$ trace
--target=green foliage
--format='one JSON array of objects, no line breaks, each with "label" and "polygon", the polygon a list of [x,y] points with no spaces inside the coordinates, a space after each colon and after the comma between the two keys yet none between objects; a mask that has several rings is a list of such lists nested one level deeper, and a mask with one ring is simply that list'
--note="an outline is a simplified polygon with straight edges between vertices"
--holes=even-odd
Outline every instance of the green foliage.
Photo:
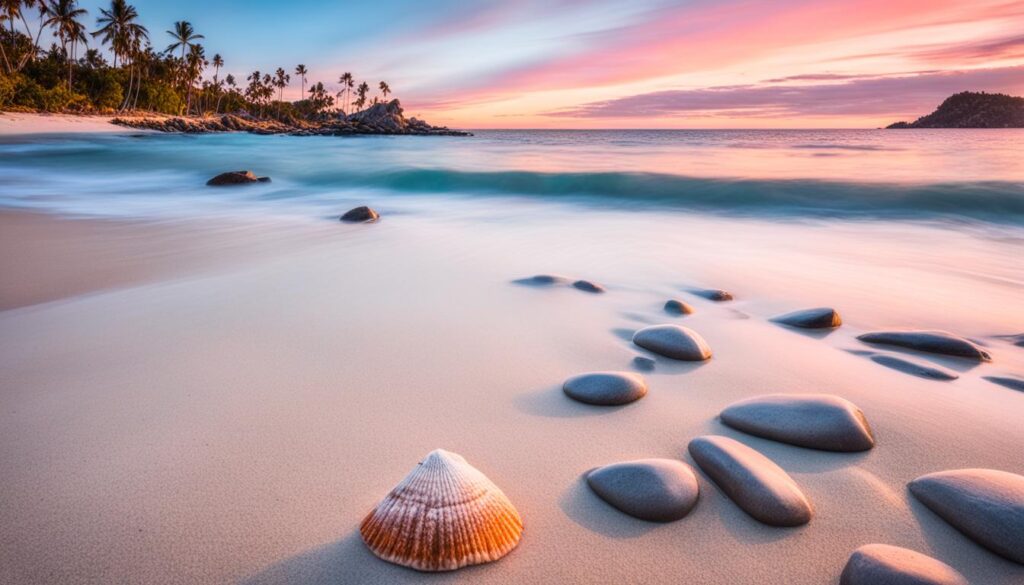
[{"label": "green foliage", "polygon": [[13,101],[16,91],[18,83],[18,78],[17,74],[12,75],[8,75],[0,73],[0,107],[6,107],[13,105]]},{"label": "green foliage", "polygon": [[69,109],[80,109],[89,102],[85,96],[68,90],[66,86],[60,84],[52,88],[46,89],[41,91],[38,98],[37,107],[42,110],[48,112],[60,112]]}]

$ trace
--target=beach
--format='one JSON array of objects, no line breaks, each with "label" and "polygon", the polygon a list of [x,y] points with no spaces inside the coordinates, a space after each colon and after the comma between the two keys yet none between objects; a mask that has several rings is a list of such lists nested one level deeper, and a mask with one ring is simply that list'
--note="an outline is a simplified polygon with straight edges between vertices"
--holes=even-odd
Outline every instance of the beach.
[{"label": "beach", "polygon": [[[851,552],[867,543],[907,547],[948,563],[974,583],[1009,585],[1024,579],[1024,568],[973,543],[910,495],[906,484],[925,473],[982,467],[1022,474],[1024,394],[984,378],[1024,374],[1024,351],[1000,336],[1024,333],[1022,230],[1012,204],[978,205],[952,220],[944,208],[911,207],[916,192],[977,196],[1018,180],[1019,167],[1004,165],[995,186],[932,187],[920,176],[947,171],[921,162],[955,154],[916,150],[913,136],[890,152],[866,150],[884,138],[799,136],[772,150],[736,149],[737,137],[698,137],[683,150],[634,136],[616,137],[627,146],[567,146],[543,134],[523,149],[516,138],[481,133],[479,139],[351,139],[227,136],[94,137],[6,142],[1,201],[0,408],[0,583],[678,583],[835,584]],[[385,562],[366,549],[358,530],[360,521],[422,458],[437,447],[460,454],[504,491],[524,519],[520,546],[498,562],[430,576]],[[594,467],[653,456],[693,463],[686,445],[701,435],[725,435],[760,451],[791,475],[815,507],[811,523],[797,528],[768,527],[749,517],[699,470],[700,499],[686,518],[662,525],[631,518],[599,499],[582,479]],[[869,421],[877,445],[860,454],[817,451],[751,436],[721,424],[718,413],[738,400],[771,393],[829,393],[853,401]],[[567,377],[598,370],[634,371],[633,357],[654,357],[646,397],[623,407],[598,407],[573,401],[561,391]],[[988,363],[869,345],[855,338],[866,331],[942,329],[973,340],[993,356]],[[666,322],[698,330],[715,355],[706,362],[679,362],[650,354],[629,341],[636,329]],[[823,206],[758,199],[732,214],[687,196],[697,189],[807,193],[823,179]],[[783,313],[822,305],[838,309],[844,325],[825,332],[791,329],[770,320]],[[202,185],[214,173],[237,168],[272,176],[273,183],[221,191]],[[954,371],[955,381],[928,380],[872,361],[880,354]],[[600,282],[605,294],[513,283],[539,273]],[[617,183],[683,193],[680,200],[627,199],[610,192]],[[917,167],[879,162],[876,185],[849,182],[866,158],[918,160]],[[381,211],[377,223],[345,224],[336,217],[360,203]],[[716,303],[693,293],[706,287],[729,290],[736,300]],[[694,314],[678,316],[662,310],[671,297],[693,305]],[[611,160],[624,174],[594,178],[581,175]],[[981,163],[960,171],[964,183],[990,173]],[[572,183],[571,197],[546,197],[544,189]],[[703,165],[686,190],[669,181]],[[856,208],[854,194],[877,197],[879,203]],[[727,172],[746,156],[748,175]]]}]

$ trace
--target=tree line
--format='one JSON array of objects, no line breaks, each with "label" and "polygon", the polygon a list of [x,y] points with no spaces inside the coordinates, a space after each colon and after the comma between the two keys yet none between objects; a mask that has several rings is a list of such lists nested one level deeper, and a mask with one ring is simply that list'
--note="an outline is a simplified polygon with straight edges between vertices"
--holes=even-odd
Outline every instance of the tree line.
[{"label": "tree line", "polygon": [[[321,82],[307,84],[310,71],[301,63],[292,70],[300,87],[300,101],[284,101],[284,90],[291,85],[293,75],[280,66],[273,73],[256,70],[241,80],[231,74],[221,75],[226,64],[220,53],[207,58],[203,35],[196,32],[189,21],[177,21],[166,33],[169,45],[162,51],[155,49],[148,29],[140,23],[137,9],[123,0],[114,0],[95,18],[95,30],[90,31],[85,23],[89,13],[75,0],[0,0],[0,109],[32,111],[99,113],[142,111],[180,115],[204,115],[243,111],[253,116],[278,118],[313,117],[335,112],[345,114],[356,112],[389,97],[391,88],[384,80],[377,85],[378,95],[371,95],[371,86],[345,71],[338,80],[340,91],[332,92]],[[56,40],[45,50],[39,44],[46,31]],[[107,48],[113,62],[108,61],[97,45]]]}]

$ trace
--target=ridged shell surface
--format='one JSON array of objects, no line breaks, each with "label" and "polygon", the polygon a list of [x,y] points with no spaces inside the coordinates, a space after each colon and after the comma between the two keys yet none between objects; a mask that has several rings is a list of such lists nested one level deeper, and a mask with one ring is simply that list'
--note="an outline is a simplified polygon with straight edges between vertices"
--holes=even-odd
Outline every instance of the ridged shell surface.
[{"label": "ridged shell surface", "polygon": [[446,571],[497,560],[512,550],[519,542],[523,526],[518,512],[503,492],[482,473],[457,454],[439,449],[433,451],[366,516],[359,529],[368,548],[377,556],[387,561],[422,571]]}]

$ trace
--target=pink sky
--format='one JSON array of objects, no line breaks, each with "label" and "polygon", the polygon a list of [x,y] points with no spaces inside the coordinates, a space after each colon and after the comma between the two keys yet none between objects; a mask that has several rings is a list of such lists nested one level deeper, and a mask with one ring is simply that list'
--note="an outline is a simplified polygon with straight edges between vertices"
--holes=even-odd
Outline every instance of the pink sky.
[{"label": "pink sky", "polygon": [[386,70],[408,113],[425,116],[432,121],[474,128],[809,127],[873,127],[929,113],[947,95],[968,89],[1024,94],[1024,1],[992,0],[820,0],[648,2],[629,3],[570,0],[545,2],[482,4],[462,16],[454,15],[388,42],[369,59],[371,68]]}]

